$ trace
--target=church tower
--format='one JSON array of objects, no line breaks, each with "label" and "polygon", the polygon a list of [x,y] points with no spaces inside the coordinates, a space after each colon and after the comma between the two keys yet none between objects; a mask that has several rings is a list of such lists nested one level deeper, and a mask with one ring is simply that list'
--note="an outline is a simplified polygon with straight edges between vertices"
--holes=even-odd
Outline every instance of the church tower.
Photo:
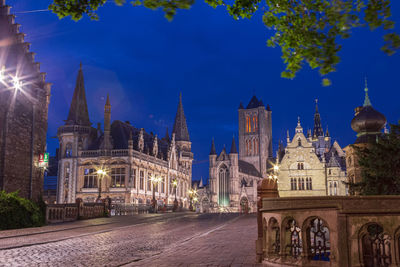
[{"label": "church tower", "polygon": [[75,202],[76,182],[78,171],[78,151],[85,149],[89,146],[89,141],[92,134],[96,135],[96,129],[92,128],[89,118],[84,84],[84,80],[82,68],[82,64],[80,64],[80,68],[77,77],[76,84],[67,119],[64,125],[58,128],[59,150],[58,184],[57,201],[59,203],[70,203]]},{"label": "church tower", "polygon": [[[180,93],[178,106],[173,127],[172,135],[174,136],[177,148],[179,155],[179,161],[180,165],[187,169],[191,174],[192,168],[193,154],[191,151],[191,143],[190,139],[187,125],[182,102],[182,94]],[[191,180],[190,183],[191,186]]]},{"label": "church tower", "polygon": [[241,103],[238,110],[239,116],[239,159],[247,162],[255,166],[256,169],[260,172],[263,177],[267,177],[267,162],[269,158],[272,158],[272,127],[271,110],[268,105],[265,107],[261,100],[259,100],[254,95],[245,109]]}]

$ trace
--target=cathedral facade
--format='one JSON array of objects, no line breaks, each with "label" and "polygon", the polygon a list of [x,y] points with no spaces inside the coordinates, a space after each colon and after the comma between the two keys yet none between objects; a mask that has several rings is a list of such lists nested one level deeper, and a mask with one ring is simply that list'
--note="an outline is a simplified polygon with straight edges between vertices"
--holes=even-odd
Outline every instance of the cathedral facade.
[{"label": "cathedral facade", "polygon": [[72,203],[79,197],[85,202],[93,202],[100,198],[109,197],[116,203],[150,204],[154,192],[156,200],[167,204],[173,203],[175,197],[184,207],[188,207],[188,200],[187,193],[191,185],[193,153],[191,151],[191,143],[184,113],[181,95],[171,137],[171,139],[167,130],[165,137],[159,138],[156,134],[148,133],[142,128],[137,128],[129,123],[116,120],[111,123],[111,103],[108,95],[104,111],[104,130],[102,130],[99,123],[97,129],[91,126],[86,100],[82,67],[79,70],[74,93],[66,123],[58,129],[59,149],[59,161],[57,203]]},{"label": "cathedral facade", "polygon": [[317,104],[316,106],[313,131],[309,130],[306,137],[303,131],[299,117],[293,138],[291,140],[288,130],[287,137],[287,145],[284,150],[280,144],[277,154],[277,166],[275,175],[278,180],[278,188],[280,197],[309,196],[344,195],[348,195],[348,190],[345,182],[347,182],[346,175],[346,170],[345,153],[339,145],[337,141],[332,142],[328,129],[325,134],[321,125],[321,120]]},{"label": "cathedral facade", "polygon": [[268,177],[268,163],[272,158],[272,131],[271,110],[268,105],[266,108],[263,103],[254,96],[245,108],[241,103],[238,110],[239,123],[239,151],[237,150],[235,138],[233,138],[229,154],[225,148],[217,155],[215,145],[213,139],[209,159],[209,186],[208,199],[209,203],[201,203],[205,206],[209,207],[209,211],[242,212],[252,212],[256,211],[257,192],[257,183],[263,178]]}]

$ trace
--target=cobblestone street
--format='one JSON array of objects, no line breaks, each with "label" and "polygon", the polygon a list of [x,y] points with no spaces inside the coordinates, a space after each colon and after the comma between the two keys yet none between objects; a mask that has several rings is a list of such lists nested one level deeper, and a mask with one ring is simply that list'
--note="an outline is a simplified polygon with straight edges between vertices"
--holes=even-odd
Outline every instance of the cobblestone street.
[{"label": "cobblestone street", "polygon": [[218,214],[169,213],[165,214],[152,214],[95,219],[42,227],[0,232],[0,266],[149,266],[250,266],[255,265],[256,216],[252,215]]}]

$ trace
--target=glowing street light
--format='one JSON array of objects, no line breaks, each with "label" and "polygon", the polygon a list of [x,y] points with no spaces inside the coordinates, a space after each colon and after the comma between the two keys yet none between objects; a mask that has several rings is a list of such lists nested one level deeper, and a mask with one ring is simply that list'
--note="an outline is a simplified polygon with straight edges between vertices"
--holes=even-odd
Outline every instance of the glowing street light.
[{"label": "glowing street light", "polygon": [[14,89],[18,91],[22,89],[22,83],[18,77],[17,76],[13,76],[15,77],[12,77],[12,81]]},{"label": "glowing street light", "polygon": [[106,176],[106,171],[102,169],[100,169],[96,172],[99,176],[99,190],[98,199],[101,199],[101,188],[102,190],[101,183],[102,179],[104,176],[105,174]]},{"label": "glowing street light", "polygon": [[197,199],[197,190],[195,189],[189,189],[188,192],[189,193],[190,203],[189,210],[193,210],[192,200],[195,198]]},{"label": "glowing street light", "polygon": [[275,171],[273,172],[278,172],[279,170],[279,166],[278,165],[274,165],[273,170]]},{"label": "glowing street light", "polygon": [[174,179],[172,182],[172,184],[174,188],[175,197],[174,202],[173,211],[176,211],[178,207],[177,194],[177,189],[178,183],[177,179]]},{"label": "glowing street light", "polygon": [[155,184],[159,185],[157,184],[162,181],[162,178],[160,177],[152,176],[150,179],[151,183],[152,181],[153,189],[153,211],[156,213],[157,212],[156,207],[155,190]]}]

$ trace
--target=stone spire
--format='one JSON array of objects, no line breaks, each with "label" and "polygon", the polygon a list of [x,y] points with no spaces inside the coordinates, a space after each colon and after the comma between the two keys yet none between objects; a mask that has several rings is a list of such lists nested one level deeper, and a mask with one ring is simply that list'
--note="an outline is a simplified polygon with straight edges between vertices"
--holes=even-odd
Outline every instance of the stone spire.
[{"label": "stone spire", "polygon": [[315,99],[316,107],[315,109],[314,120],[313,137],[316,138],[314,137],[324,136],[323,130],[321,124],[321,120],[318,108],[318,99]]},{"label": "stone spire", "polygon": [[237,150],[235,142],[235,139],[233,135],[231,147],[230,154],[236,154],[238,153]]},{"label": "stone spire", "polygon": [[370,101],[368,93],[367,79],[365,76],[365,90],[364,88],[365,93],[365,97],[363,106],[365,107],[368,106],[372,106],[371,102]]},{"label": "stone spire", "polygon": [[76,81],[76,84],[67,120],[66,121],[66,125],[74,125],[89,126],[91,125],[89,117],[86,98],[84,84],[84,80],[82,68],[82,63],[80,63],[80,67]]},{"label": "stone spire", "polygon": [[173,128],[173,133],[175,133],[175,137],[176,141],[186,141],[190,142],[190,140],[187,125],[182,103],[182,94],[180,93],[179,101],[177,111]]},{"label": "stone spire", "polygon": [[170,140],[169,131],[167,126],[166,128],[166,133],[164,139],[165,140],[169,142]]},{"label": "stone spire", "polygon": [[210,155],[216,155],[216,153],[217,155],[214,141],[214,137],[212,140],[212,141],[210,153]]}]

